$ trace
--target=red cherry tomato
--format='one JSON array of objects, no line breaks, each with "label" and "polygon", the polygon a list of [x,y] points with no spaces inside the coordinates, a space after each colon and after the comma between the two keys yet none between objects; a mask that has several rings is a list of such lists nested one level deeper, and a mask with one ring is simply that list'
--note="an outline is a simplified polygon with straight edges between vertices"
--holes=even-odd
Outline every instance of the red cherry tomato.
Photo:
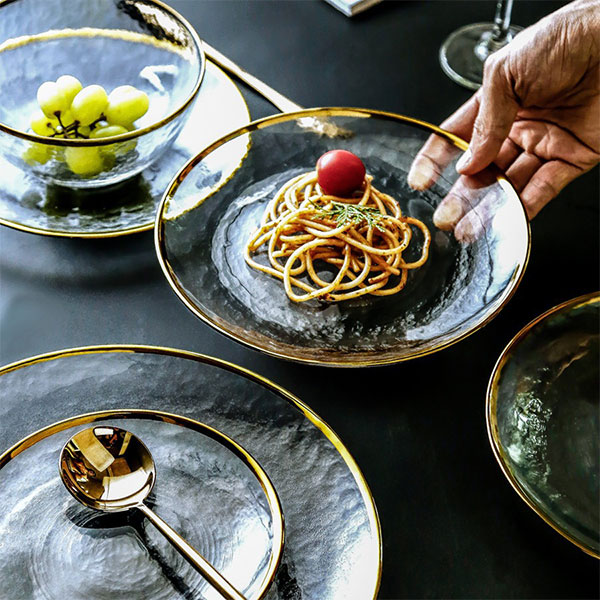
[{"label": "red cherry tomato", "polygon": [[317,173],[319,186],[325,194],[344,197],[348,197],[363,184],[366,172],[365,167],[361,159],[349,151],[343,150],[331,150],[321,156],[317,163]]}]

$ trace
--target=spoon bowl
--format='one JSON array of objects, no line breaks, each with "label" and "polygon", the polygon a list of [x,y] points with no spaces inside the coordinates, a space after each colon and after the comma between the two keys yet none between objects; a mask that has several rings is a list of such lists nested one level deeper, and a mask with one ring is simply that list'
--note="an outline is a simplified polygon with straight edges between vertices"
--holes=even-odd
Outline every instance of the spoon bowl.
[{"label": "spoon bowl", "polygon": [[109,512],[116,512],[135,508],[142,512],[188,562],[194,566],[215,589],[227,600],[245,600],[244,596],[215,569],[204,557],[143,502],[152,491],[156,478],[155,464],[150,452],[140,439],[126,430],[109,426],[97,426],[80,431],[70,438],[63,448],[59,461],[59,469],[62,481],[73,496],[83,504],[94,509]]},{"label": "spoon bowl", "polygon": [[69,491],[78,500],[91,508],[104,511],[121,511],[137,507],[151,493],[156,477],[156,471],[153,459],[148,449],[140,439],[125,430],[113,427],[100,426],[79,431],[67,443],[61,452],[60,467],[61,478]]}]

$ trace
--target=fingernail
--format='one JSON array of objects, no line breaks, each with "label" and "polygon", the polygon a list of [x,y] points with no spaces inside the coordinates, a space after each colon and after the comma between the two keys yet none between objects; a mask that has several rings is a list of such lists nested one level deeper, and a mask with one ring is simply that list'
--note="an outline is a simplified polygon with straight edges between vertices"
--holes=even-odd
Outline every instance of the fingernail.
[{"label": "fingernail", "polygon": [[461,157],[458,161],[456,165],[456,170],[460,172],[463,169],[468,166],[468,165],[471,160],[472,156],[470,148],[468,148]]},{"label": "fingernail", "polygon": [[441,230],[451,230],[461,217],[463,213],[461,202],[456,197],[447,197],[438,207],[434,212],[433,219],[434,225]]},{"label": "fingernail", "polygon": [[427,189],[434,181],[436,173],[432,161],[425,157],[420,157],[415,160],[411,166],[407,179],[409,186],[415,190],[420,191]]}]

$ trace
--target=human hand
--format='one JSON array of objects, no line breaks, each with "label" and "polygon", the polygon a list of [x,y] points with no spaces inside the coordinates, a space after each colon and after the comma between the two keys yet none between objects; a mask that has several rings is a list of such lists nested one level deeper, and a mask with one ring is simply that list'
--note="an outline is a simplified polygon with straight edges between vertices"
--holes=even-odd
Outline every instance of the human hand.
[{"label": "human hand", "polygon": [[[493,162],[504,171],[520,195],[528,215],[531,219],[571,181],[600,162],[600,2],[596,0],[577,0],[548,16],[517,35],[511,43],[489,57],[484,66],[484,76],[482,88],[440,126],[471,143],[457,164],[457,170],[464,176],[475,175]],[[414,160],[408,179],[409,184],[416,189],[425,189],[432,185],[457,152],[456,148],[435,134],[427,142]],[[438,207],[434,215],[434,222],[440,229],[455,229],[468,214],[470,206],[461,191],[463,176]]]}]

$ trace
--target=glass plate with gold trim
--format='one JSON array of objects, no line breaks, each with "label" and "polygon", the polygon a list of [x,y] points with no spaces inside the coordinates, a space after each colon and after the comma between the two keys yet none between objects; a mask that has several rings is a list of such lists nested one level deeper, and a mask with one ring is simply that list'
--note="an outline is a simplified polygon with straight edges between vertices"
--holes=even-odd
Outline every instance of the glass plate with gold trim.
[{"label": "glass plate with gold trim", "polygon": [[0,551],[0,591],[12,598],[98,598],[132,597],[133,591],[141,598],[183,597],[222,598],[183,557],[135,511],[107,514],[92,510],[65,495],[65,488],[57,474],[57,452],[73,435],[92,424],[100,429],[103,425],[120,427],[138,436],[148,447],[157,466],[157,481],[147,502],[158,512],[230,582],[249,599],[262,599],[272,583],[283,550],[283,518],[275,490],[263,470],[246,451],[222,433],[195,420],[168,413],[143,410],[111,410],[72,417],[38,431],[11,448],[0,464],[0,502],[3,507],[0,530],[3,541]]},{"label": "glass plate with gold trim", "polygon": [[487,394],[487,413],[488,431],[493,450],[502,470],[521,498],[548,524],[587,553],[600,557],[600,427],[599,396],[600,384],[599,365],[600,293],[594,293],[574,299],[554,307],[524,327],[502,352],[491,377]]},{"label": "glass plate with gold trim", "polygon": [[[246,563],[245,581],[256,593],[269,570],[269,515],[262,490],[241,460],[217,460],[219,455],[197,432],[171,424],[122,414],[123,409],[166,412],[206,424],[228,436],[248,452],[265,471],[277,492],[285,520],[285,541],[282,559],[266,598],[270,600],[376,598],[381,572],[381,534],[374,502],[359,468],[334,432],[301,401],[266,379],[224,361],[178,350],[135,346],[114,346],[68,350],[21,361],[0,369],[0,439],[5,449],[15,445],[26,436],[53,423],[92,411],[122,411],[106,421],[139,434],[158,462],[154,509],[188,538],[199,540],[196,547],[222,568]],[[72,427],[42,439],[15,456],[15,450],[0,456],[0,596],[18,600],[66,598],[93,600],[106,598],[135,600],[216,598],[154,532],[133,514],[108,515],[95,513],[77,504],[59,482],[58,454]],[[87,588],[79,586],[84,577],[83,569],[92,576]],[[236,512],[237,517],[227,523],[228,512]]]},{"label": "glass plate with gold trim", "polygon": [[[58,237],[98,238],[119,236],[152,229],[158,203],[170,181],[184,163],[212,141],[233,128],[242,126],[250,121],[247,104],[234,82],[217,66],[207,60],[204,78],[188,119],[172,146],[151,166],[141,174],[120,184],[97,190],[73,190],[57,186],[48,186],[39,179],[0,157],[0,224],[28,232]],[[243,156],[246,148],[241,148],[239,152]]]},{"label": "glass plate with gold trim", "polygon": [[[490,168],[476,177],[458,176],[454,164],[468,144],[432,125],[403,116],[371,110],[347,108],[323,108],[266,117],[227,135],[196,156],[183,168],[168,189],[159,208],[155,233],[157,254],[167,280],[177,295],[196,316],[239,342],[273,356],[320,365],[357,366],[393,363],[437,351],[480,329],[506,304],[520,281],[528,259],[530,238],[528,220],[515,190],[501,174]],[[405,289],[394,295],[379,297],[365,295],[352,300],[329,302],[314,299],[297,304],[288,298],[281,280],[248,266],[244,259],[245,246],[260,222],[267,203],[284,184],[296,175],[313,170],[320,155],[332,149],[347,149],[361,158],[373,179],[373,186],[397,199],[403,215],[419,218],[429,229],[432,239],[427,263],[409,273]],[[432,217],[442,202],[460,217],[449,228],[437,228]],[[409,262],[420,256],[420,237],[404,256]],[[427,155],[432,139],[436,141],[435,163]],[[248,155],[240,161],[239,146],[248,144]],[[317,274],[329,282],[334,275],[324,269]],[[268,266],[266,255],[255,258]]]}]

